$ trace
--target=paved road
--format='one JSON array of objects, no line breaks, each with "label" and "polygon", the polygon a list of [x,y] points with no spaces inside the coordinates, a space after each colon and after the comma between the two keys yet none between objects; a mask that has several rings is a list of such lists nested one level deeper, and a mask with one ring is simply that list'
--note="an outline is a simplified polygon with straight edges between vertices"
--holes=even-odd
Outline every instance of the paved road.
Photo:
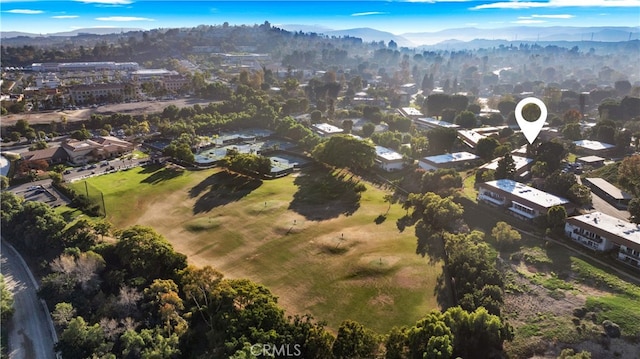
[{"label": "paved road", "polygon": [[[592,205],[589,211],[595,210],[600,212],[622,220],[628,221],[630,214],[628,211],[618,209],[602,198],[596,194],[592,192]],[[578,183],[582,184],[581,178],[576,174],[576,179]]]},{"label": "paved road", "polygon": [[14,299],[14,313],[8,327],[8,347],[9,359],[55,359],[54,347],[55,335],[52,331],[49,313],[45,311],[42,301],[36,296],[36,284],[30,271],[26,266],[19,255],[6,241],[2,240],[1,263],[1,270],[5,278],[8,289],[12,292]]}]

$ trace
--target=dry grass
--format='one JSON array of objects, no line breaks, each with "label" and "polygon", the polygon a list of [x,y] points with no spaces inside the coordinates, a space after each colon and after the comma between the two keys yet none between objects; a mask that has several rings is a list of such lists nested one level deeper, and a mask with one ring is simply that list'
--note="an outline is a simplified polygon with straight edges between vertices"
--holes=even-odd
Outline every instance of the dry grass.
[{"label": "dry grass", "polygon": [[148,183],[143,180],[155,173],[142,173],[138,170],[90,179],[93,185],[104,190],[110,219],[119,227],[140,224],[151,226],[166,237],[177,250],[187,255],[191,263],[201,266],[210,265],[222,271],[227,277],[236,278],[246,277],[266,285],[279,297],[279,302],[291,313],[310,313],[320,320],[324,320],[335,330],[344,319],[356,320],[379,332],[387,332],[392,326],[409,325],[431,310],[439,308],[434,288],[442,269],[442,262],[430,263],[429,259],[415,255],[416,240],[411,227],[400,233],[394,222],[405,213],[399,205],[393,205],[384,222],[376,224],[374,219],[387,211],[388,205],[383,199],[385,192],[369,185],[362,194],[356,211],[348,215],[340,214],[339,201],[326,203],[323,210],[332,217],[324,220],[308,219],[304,210],[290,209],[294,196],[300,189],[293,176],[264,182],[238,200],[212,204],[207,211],[194,211],[196,204],[202,205],[209,198],[218,198],[216,191],[222,190],[211,184],[218,170],[184,173],[159,182]]}]

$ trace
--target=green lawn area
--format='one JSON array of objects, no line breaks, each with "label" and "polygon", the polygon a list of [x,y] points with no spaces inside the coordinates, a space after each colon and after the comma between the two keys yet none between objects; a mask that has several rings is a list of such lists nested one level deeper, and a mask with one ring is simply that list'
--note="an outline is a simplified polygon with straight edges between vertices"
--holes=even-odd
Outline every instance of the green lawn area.
[{"label": "green lawn area", "polygon": [[[274,180],[261,181],[213,169],[202,171],[186,171],[157,167],[146,167],[90,178],[88,183],[103,192],[108,219],[120,228],[136,224],[150,225],[168,239],[177,250],[187,255],[191,263],[201,266],[210,265],[220,270],[229,278],[248,278],[265,285],[275,293],[289,313],[310,313],[319,320],[327,321],[330,328],[336,329],[344,319],[356,320],[381,333],[386,332],[393,326],[411,325],[430,310],[439,308],[446,290],[438,289],[438,278],[442,272],[442,262],[416,255],[416,239],[412,227],[399,232],[395,221],[406,213],[398,204],[390,206],[383,199],[385,192],[366,183],[366,191],[359,193],[353,191],[348,175],[344,178],[316,169]],[[84,189],[83,182],[72,184],[75,188]]]}]

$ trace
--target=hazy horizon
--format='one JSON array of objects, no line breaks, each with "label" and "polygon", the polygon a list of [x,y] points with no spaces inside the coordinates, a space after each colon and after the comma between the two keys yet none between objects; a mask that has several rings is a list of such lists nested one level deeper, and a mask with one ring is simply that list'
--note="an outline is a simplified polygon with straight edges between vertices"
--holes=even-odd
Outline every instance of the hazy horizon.
[{"label": "hazy horizon", "polygon": [[4,1],[0,2],[1,32],[11,31],[48,34],[87,28],[136,28],[145,29],[187,27],[221,24],[227,22],[232,25],[245,25],[260,24],[268,21],[274,26],[299,25],[340,30],[366,27],[399,35],[407,33],[428,32],[470,27],[489,30],[517,26],[549,27],[558,26],[585,27],[640,27],[640,0],[598,0],[584,1],[582,6],[566,0],[532,1],[459,1],[447,2],[434,0],[421,2],[383,1],[198,1],[175,2],[158,0],[131,1],[127,0],[32,1]]}]

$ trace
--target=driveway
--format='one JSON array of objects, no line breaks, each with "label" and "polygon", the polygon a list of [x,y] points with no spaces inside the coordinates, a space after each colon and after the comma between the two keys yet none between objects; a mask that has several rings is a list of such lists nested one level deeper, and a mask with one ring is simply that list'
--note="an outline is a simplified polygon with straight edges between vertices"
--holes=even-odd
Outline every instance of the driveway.
[{"label": "driveway", "polygon": [[14,313],[8,327],[8,347],[9,359],[55,359],[54,344],[57,339],[51,321],[50,315],[45,309],[43,302],[37,296],[37,285],[28,267],[14,248],[2,239],[1,264],[1,270],[4,276],[7,288],[13,295],[14,301]]}]

